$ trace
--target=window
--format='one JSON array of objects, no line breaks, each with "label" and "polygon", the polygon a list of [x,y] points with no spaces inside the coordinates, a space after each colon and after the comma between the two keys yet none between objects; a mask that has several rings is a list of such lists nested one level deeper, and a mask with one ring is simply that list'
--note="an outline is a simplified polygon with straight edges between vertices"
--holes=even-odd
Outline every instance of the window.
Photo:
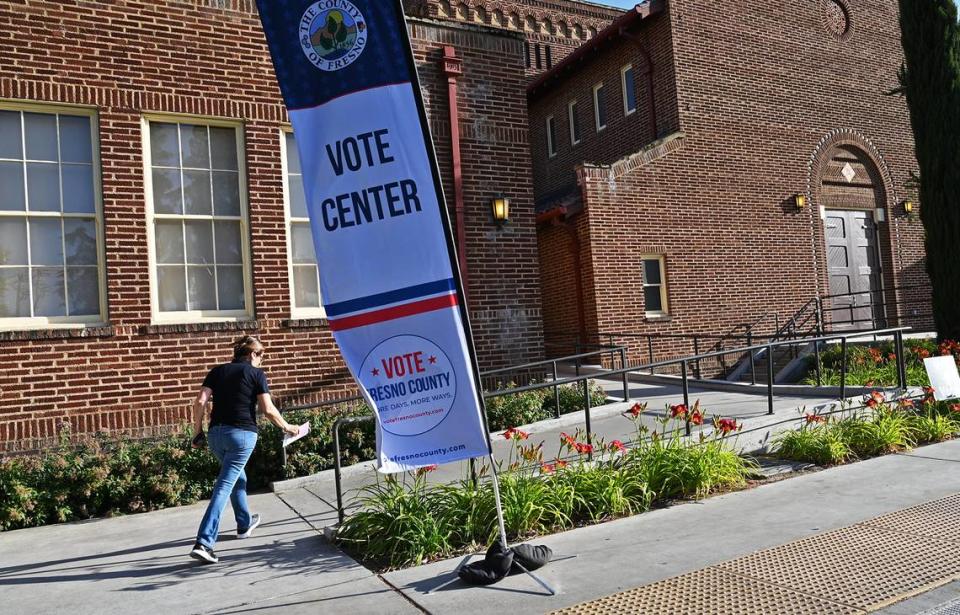
[{"label": "window", "polygon": [[636,94],[633,70],[631,65],[627,65],[621,69],[621,77],[624,112],[624,116],[629,115],[635,112],[637,108]]},{"label": "window", "polygon": [[548,69],[552,68],[552,51],[550,45],[545,45],[545,52],[546,68]]},{"label": "window", "polygon": [[580,130],[577,109],[577,105],[576,101],[570,101],[568,105],[568,118],[570,130],[570,135],[571,145],[577,145],[580,141]]},{"label": "window", "polygon": [[529,42],[524,42],[525,67],[530,69],[531,65],[531,52]]},{"label": "window", "polygon": [[557,153],[555,143],[556,143],[555,124],[554,117],[549,115],[546,119],[546,133],[548,156],[552,158],[556,156]]},{"label": "window", "polygon": [[285,183],[284,195],[287,224],[289,278],[291,286],[291,315],[296,318],[325,318],[325,313],[322,307],[319,282],[319,273],[304,191],[299,156],[294,135],[288,132],[283,132],[281,147],[283,156]]},{"label": "window", "polygon": [[96,119],[95,112],[33,105],[5,105],[0,110],[0,328],[9,329],[103,323],[106,319],[103,273],[104,269]]},{"label": "window", "polygon": [[535,44],[535,65],[537,69],[542,69],[542,63],[541,44]]},{"label": "window", "polygon": [[646,256],[642,258],[643,272],[643,287],[645,311],[647,315],[660,316],[668,314],[668,307],[665,274],[665,263],[664,256]]},{"label": "window", "polygon": [[252,307],[244,175],[239,162],[243,157],[241,129],[235,125],[223,123],[191,123],[162,118],[145,120],[145,161],[147,168],[148,231],[150,236],[151,280],[154,320],[158,322],[177,322],[249,318]]},{"label": "window", "polygon": [[603,84],[601,83],[595,85],[593,89],[593,100],[594,106],[595,124],[597,132],[602,131],[606,126],[606,114]]}]

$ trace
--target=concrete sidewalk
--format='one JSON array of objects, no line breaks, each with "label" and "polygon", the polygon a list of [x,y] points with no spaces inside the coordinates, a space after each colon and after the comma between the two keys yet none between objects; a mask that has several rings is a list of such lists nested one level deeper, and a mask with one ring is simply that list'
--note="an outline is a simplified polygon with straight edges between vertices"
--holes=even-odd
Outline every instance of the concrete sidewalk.
[{"label": "concrete sidewalk", "polygon": [[457,581],[431,595],[427,591],[450,578],[460,558],[376,576],[325,542],[316,528],[326,524],[324,520],[304,518],[285,503],[304,493],[253,495],[251,504],[266,520],[252,539],[232,540],[233,520],[225,519],[218,566],[201,566],[186,556],[204,508],[200,505],[120,518],[0,533],[0,611],[14,613],[115,614],[146,611],[156,613],[310,613],[342,611],[357,613],[544,613],[703,568],[714,564],[960,492],[960,442],[954,441],[818,472],[762,486],[535,540],[552,547],[558,559],[540,572],[560,593],[549,598],[526,577],[512,577],[490,588],[466,588]]}]

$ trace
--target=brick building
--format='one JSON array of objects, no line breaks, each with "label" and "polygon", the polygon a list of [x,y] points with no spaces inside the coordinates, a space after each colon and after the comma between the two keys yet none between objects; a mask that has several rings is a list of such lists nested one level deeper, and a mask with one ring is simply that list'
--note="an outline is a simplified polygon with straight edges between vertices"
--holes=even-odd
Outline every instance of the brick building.
[{"label": "brick building", "polygon": [[[76,432],[123,429],[144,433],[188,419],[188,404],[208,366],[228,358],[231,342],[242,332],[260,333],[268,348],[268,368],[274,393],[289,404],[341,396],[353,387],[323,318],[295,151],[253,0],[131,0],[116,2],[0,1],[0,347],[6,359],[0,382],[0,452],[35,448],[56,435],[64,421]],[[524,36],[505,28],[412,17],[409,26],[465,272],[478,353],[484,369],[542,357],[542,325],[525,89]],[[511,223],[501,229],[493,224],[489,201],[500,192],[511,199]]]},{"label": "brick building", "polygon": [[922,224],[904,206],[916,195],[908,188],[911,171],[917,170],[905,100],[892,95],[902,58],[895,0],[812,0],[808,2],[652,0],[623,15],[527,86],[546,334],[616,332],[667,334],[721,333],[774,312],[782,323],[813,298],[858,292],[830,300],[833,326],[920,324],[918,315],[930,312],[924,265]]}]

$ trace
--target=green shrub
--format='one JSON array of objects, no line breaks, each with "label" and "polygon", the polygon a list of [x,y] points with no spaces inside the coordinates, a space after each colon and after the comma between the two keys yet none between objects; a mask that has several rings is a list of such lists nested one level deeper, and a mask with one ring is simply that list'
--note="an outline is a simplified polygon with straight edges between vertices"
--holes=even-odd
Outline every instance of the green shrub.
[{"label": "green shrub", "polygon": [[906,415],[904,413],[879,407],[869,419],[857,415],[840,420],[835,425],[840,437],[847,445],[855,456],[862,458],[874,456],[911,448],[915,445]]},{"label": "green shrub", "polygon": [[[552,387],[519,393],[488,398],[485,403],[489,427],[493,432],[524,425],[556,417],[556,402]],[[558,388],[560,415],[583,411],[585,406],[582,385],[563,385]],[[606,394],[602,387],[594,381],[587,381],[590,392],[591,408],[606,404]]]},{"label": "green shrub", "polygon": [[[584,412],[585,402],[582,385],[578,384],[559,386],[558,389],[561,415],[577,412]],[[588,386],[590,393],[591,409],[606,404],[606,393],[601,385],[593,381],[588,381]],[[555,409],[556,404],[552,389],[545,389],[545,399],[543,407],[551,416],[556,416]]]},{"label": "green shrub", "polygon": [[[867,345],[847,345],[847,365],[846,384],[868,386],[898,386],[897,361],[893,341]],[[904,344],[904,361],[908,386],[927,386],[929,382],[923,363],[924,358],[941,355],[953,355],[960,366],[960,346],[954,342],[944,342],[938,346],[932,339],[905,339]],[[825,386],[839,386],[842,358],[842,347],[838,344],[821,351],[821,381]],[[811,385],[816,383],[814,356],[809,358],[808,372],[803,382]]]},{"label": "green shrub", "polygon": [[[193,434],[182,428],[180,433],[152,440],[133,440],[127,437],[99,435],[85,438],[73,445],[68,445],[69,434],[65,433],[60,448],[36,457],[22,457],[0,460],[0,531],[96,517],[149,511],[167,507],[193,503],[208,496],[219,471],[219,463],[208,449],[194,449],[189,445]],[[324,409],[284,413],[288,421],[297,424],[310,421],[312,433],[288,448],[288,466],[282,467],[281,431],[272,425],[262,425],[258,445],[247,467],[248,489],[261,489],[271,481],[289,477],[307,475],[333,466],[332,424],[340,416],[356,416],[368,413],[364,406],[353,406],[334,413]],[[341,445],[345,465],[374,457],[373,425],[371,421],[344,427],[341,432]]]},{"label": "green shrub", "polygon": [[784,458],[826,466],[839,464],[848,461],[852,456],[852,452],[840,436],[837,430],[827,425],[805,425],[800,430],[784,432],[778,436],[775,442],[775,453]]}]

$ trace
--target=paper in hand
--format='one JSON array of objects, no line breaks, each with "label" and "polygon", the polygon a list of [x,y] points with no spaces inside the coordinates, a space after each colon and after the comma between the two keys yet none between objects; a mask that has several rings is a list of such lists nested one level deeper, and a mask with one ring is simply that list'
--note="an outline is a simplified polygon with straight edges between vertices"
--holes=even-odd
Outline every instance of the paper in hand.
[{"label": "paper in hand", "polygon": [[294,442],[307,435],[310,431],[310,426],[309,422],[303,424],[299,426],[299,432],[295,435],[286,435],[283,440],[283,448]]}]

